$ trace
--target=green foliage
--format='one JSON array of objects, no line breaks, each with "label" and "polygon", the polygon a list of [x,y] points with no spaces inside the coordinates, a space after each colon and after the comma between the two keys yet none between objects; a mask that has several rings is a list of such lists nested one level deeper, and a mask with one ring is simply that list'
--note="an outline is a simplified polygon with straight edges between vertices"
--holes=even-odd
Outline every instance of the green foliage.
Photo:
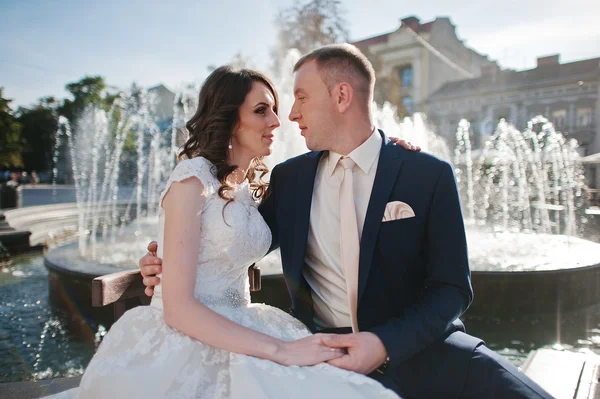
[{"label": "green foliage", "polygon": [[64,116],[71,121],[76,120],[78,116],[82,113],[87,105],[94,104],[101,108],[108,109],[118,94],[105,94],[106,84],[103,77],[99,76],[86,76],[77,82],[69,83],[65,86],[66,90],[72,94],[73,99],[65,99],[63,103],[58,110],[60,115]]},{"label": "green foliage", "polygon": [[21,153],[24,147],[24,140],[22,136],[22,127],[13,114],[9,105],[12,100],[3,98],[3,88],[0,88],[0,165],[6,167],[22,167],[23,163]]},{"label": "green foliage", "polygon": [[93,104],[104,109],[108,110],[119,94],[106,93],[106,84],[102,76],[86,76],[76,82],[68,83],[65,87],[72,97],[61,102],[53,97],[47,97],[40,99],[38,103],[30,107],[20,107],[17,112],[13,113],[9,105],[11,101],[2,97],[2,91],[0,87],[0,166],[22,168],[28,170],[45,171],[52,168],[52,157],[54,149],[58,115],[64,116],[71,121],[75,121],[88,105]]},{"label": "green foliage", "polygon": [[22,127],[22,134],[26,144],[22,154],[24,166],[26,170],[44,171],[49,170],[53,167],[52,162],[53,149],[55,144],[55,136],[58,123],[56,113],[57,102],[53,97],[40,99],[38,104],[34,107],[30,109],[21,107],[18,112],[18,120]]}]

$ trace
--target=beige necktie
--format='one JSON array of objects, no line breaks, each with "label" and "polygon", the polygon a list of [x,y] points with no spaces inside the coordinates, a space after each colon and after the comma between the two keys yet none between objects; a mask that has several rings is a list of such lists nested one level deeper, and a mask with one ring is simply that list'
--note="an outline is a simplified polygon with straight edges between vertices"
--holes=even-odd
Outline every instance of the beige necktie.
[{"label": "beige necktie", "polygon": [[341,258],[346,284],[351,319],[352,329],[354,333],[358,332],[357,311],[359,255],[360,243],[354,198],[353,185],[353,176],[352,169],[355,163],[352,159],[346,157],[342,157],[339,162],[344,169],[344,173],[340,189],[340,220],[341,242]]}]

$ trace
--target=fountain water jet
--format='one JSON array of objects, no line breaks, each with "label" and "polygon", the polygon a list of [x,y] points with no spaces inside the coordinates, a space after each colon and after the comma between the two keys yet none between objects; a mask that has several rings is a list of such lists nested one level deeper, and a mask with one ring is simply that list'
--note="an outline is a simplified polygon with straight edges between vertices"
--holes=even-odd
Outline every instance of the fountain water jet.
[{"label": "fountain water jet", "polygon": [[[566,140],[544,117],[533,118],[523,132],[501,120],[495,132],[480,149],[473,148],[469,123],[461,120],[457,129],[457,145],[452,152],[443,137],[436,136],[422,113],[398,122],[394,107],[386,103],[381,106],[373,104],[372,113],[375,124],[389,135],[401,137],[420,145],[424,150],[453,163],[463,203],[476,298],[472,311],[481,303],[483,312],[496,312],[508,307],[512,311],[536,311],[548,309],[544,301],[562,289],[573,293],[568,306],[581,306],[598,302],[598,293],[582,288],[582,279],[600,284],[597,268],[600,245],[577,237],[583,215],[585,188],[575,142]],[[176,148],[186,138],[182,128],[195,110],[198,88],[185,87],[175,94],[172,120],[167,131],[161,131],[154,117],[154,102],[151,95],[139,89],[122,96],[109,112],[97,110],[87,112],[77,124],[71,149],[76,148],[73,167],[81,210],[79,252],[75,255],[64,253],[60,256],[49,254],[47,262],[53,265],[74,256],[82,263],[101,264],[95,275],[106,273],[109,264],[115,272],[119,267],[134,268],[147,243],[154,237],[158,194],[175,164]],[[271,166],[307,150],[297,126],[286,118],[293,101],[292,74],[281,72],[275,82],[280,91],[281,127],[275,135],[274,153],[266,162]],[[275,253],[262,261],[263,274],[280,274],[280,261]],[[120,164],[126,139],[133,138],[135,151],[130,150],[130,164]],[[300,54],[291,52],[282,66],[282,71],[290,71]],[[512,308],[496,299],[514,291],[518,291]],[[90,142],[86,137],[99,139],[89,156],[85,151]],[[103,223],[103,240],[97,239],[97,223]],[[573,279],[568,287],[559,282],[569,280],[576,272],[585,277]],[[123,170],[135,177],[128,183],[123,177]],[[87,266],[77,266],[76,270],[83,273]],[[90,186],[101,181],[101,190]]]}]

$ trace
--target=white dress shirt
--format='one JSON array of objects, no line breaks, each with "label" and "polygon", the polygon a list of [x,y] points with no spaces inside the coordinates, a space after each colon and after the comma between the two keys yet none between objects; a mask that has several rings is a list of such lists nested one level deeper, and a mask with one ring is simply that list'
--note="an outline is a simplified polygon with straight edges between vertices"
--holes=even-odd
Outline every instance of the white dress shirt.
[{"label": "white dress shirt", "polygon": [[[305,260],[306,266],[303,273],[311,289],[315,316],[314,320],[318,329],[330,327],[350,327],[351,323],[347,293],[340,251],[340,232],[339,191],[344,169],[337,164],[342,155],[332,152],[326,152],[320,159],[315,179]],[[353,169],[353,185],[359,235],[361,237],[368,205],[370,198],[382,144],[382,137],[375,128],[372,135],[362,144],[348,155],[356,164]]]}]

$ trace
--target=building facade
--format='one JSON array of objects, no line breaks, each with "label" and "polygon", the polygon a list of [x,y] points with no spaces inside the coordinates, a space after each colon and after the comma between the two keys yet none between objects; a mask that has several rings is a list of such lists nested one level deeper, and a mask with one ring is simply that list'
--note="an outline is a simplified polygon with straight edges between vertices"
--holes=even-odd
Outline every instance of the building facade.
[{"label": "building facade", "polygon": [[[370,59],[376,71],[375,101],[380,104],[387,101],[398,107],[400,117],[417,112],[424,112],[434,131],[454,144],[458,122],[463,118],[470,121],[475,146],[481,145],[493,132],[499,120],[504,118],[522,131],[530,119],[541,114],[552,121],[558,130],[570,138],[578,140],[580,155],[587,156],[600,152],[600,58],[560,64],[559,55],[539,57],[535,68],[521,71],[503,70],[496,62],[468,47],[456,35],[455,27],[447,17],[441,17],[426,23],[421,23],[417,17],[411,16],[401,20],[401,25],[398,30],[353,43]],[[585,167],[589,186],[600,189],[600,166],[591,164]]]},{"label": "building facade", "polygon": [[160,130],[163,131],[170,129],[173,119],[175,94],[165,86],[162,84],[148,88],[148,93],[152,95],[154,99],[153,115],[152,116],[155,120]]},{"label": "building facade", "polygon": [[442,17],[426,23],[421,23],[417,17],[411,16],[401,20],[401,26],[396,31],[352,43],[368,57],[375,67],[378,81],[376,88],[376,101],[380,103],[386,100],[398,106],[402,114],[409,115],[415,112],[427,112],[427,101],[430,95],[435,92],[448,82],[478,77],[487,68],[497,68],[497,64],[486,57],[467,47],[456,35],[455,27],[448,18]]},{"label": "building facade", "polygon": [[[600,152],[600,69],[600,58],[560,64],[559,54],[538,58],[536,68],[522,71],[502,70],[495,68],[486,69],[480,77],[447,83],[428,98],[427,105],[428,120],[434,127],[436,132],[452,142],[459,121],[464,118],[470,121],[475,143],[481,143],[492,134],[499,120],[503,118],[521,130],[525,128],[528,121],[539,114],[547,118],[568,138],[573,138],[578,141],[580,155],[585,156]],[[600,177],[596,166],[590,165],[587,169],[588,185],[596,188],[600,186]]]}]

